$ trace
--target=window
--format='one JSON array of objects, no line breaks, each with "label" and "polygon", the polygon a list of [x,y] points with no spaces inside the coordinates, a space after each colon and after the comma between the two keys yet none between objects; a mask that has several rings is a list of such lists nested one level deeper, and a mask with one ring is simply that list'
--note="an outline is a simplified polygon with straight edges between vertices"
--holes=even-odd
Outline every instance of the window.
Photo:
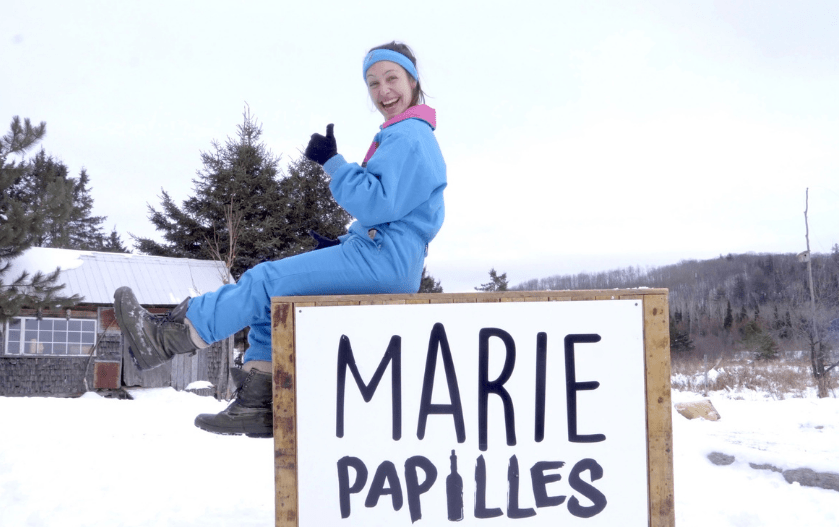
[{"label": "window", "polygon": [[48,318],[39,319],[32,317],[18,317],[11,319],[8,323],[6,350],[6,355],[48,355],[71,356],[86,355],[90,353],[96,343],[97,325],[97,320],[81,319]]}]

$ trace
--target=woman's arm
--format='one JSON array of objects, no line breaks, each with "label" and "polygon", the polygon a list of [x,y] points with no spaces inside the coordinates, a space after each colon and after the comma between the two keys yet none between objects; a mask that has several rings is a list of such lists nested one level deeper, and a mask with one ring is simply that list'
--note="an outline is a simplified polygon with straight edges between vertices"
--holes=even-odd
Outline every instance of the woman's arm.
[{"label": "woman's arm", "polygon": [[365,169],[354,163],[348,163],[339,155],[334,156],[323,167],[332,177],[330,188],[337,202],[366,227],[400,220],[430,198],[433,192],[445,183],[445,169],[439,149],[428,125],[419,121],[407,121],[397,126],[388,127],[381,135],[382,141]]}]

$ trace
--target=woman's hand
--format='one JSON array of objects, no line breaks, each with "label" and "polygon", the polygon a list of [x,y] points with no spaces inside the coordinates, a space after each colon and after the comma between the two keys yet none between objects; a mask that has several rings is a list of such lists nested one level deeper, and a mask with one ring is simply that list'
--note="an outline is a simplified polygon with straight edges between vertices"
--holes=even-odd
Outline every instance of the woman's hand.
[{"label": "woman's hand", "polygon": [[310,230],[309,235],[316,241],[316,246],[313,250],[317,250],[334,246],[340,244],[340,241],[337,239],[332,239],[319,235],[315,230]]},{"label": "woman's hand", "polygon": [[329,124],[326,128],[326,137],[317,133],[313,134],[307,147],[304,154],[308,159],[323,166],[329,159],[337,154],[337,148],[336,141],[333,134],[333,130],[334,124]]}]

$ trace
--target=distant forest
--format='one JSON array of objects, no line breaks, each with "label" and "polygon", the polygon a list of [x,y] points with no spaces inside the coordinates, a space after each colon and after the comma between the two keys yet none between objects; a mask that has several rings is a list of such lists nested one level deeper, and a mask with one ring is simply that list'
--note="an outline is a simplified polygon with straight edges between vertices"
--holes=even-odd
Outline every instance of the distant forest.
[{"label": "distant forest", "polygon": [[708,260],[685,260],[673,265],[644,269],[633,267],[602,272],[555,276],[528,281],[510,288],[514,290],[560,290],[634,288],[641,287],[669,289],[671,348],[674,357],[702,357],[707,354],[710,360],[737,351],[753,352],[756,359],[771,359],[787,351],[809,351],[818,338],[826,352],[838,347],[839,321],[839,245],[834,244],[831,254],[812,254],[812,270],[816,309],[815,314],[817,335],[813,335],[812,312],[807,267],[796,254],[731,254]]}]

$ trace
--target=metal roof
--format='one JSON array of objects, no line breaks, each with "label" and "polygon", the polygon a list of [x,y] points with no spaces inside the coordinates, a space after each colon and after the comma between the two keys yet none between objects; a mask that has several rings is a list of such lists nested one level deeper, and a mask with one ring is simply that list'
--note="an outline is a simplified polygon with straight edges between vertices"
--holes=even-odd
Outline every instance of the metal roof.
[{"label": "metal roof", "polygon": [[59,282],[66,286],[58,294],[65,295],[78,294],[83,297],[82,303],[97,304],[113,304],[113,291],[122,286],[130,286],[142,305],[177,305],[188,296],[192,297],[216,290],[223,284],[224,265],[220,262],[214,261],[141,255],[72,250],[34,247],[29,249],[21,256],[12,261],[12,268],[2,277],[6,283],[16,279],[24,269],[32,273],[37,271],[52,272],[57,267],[61,268]]}]

